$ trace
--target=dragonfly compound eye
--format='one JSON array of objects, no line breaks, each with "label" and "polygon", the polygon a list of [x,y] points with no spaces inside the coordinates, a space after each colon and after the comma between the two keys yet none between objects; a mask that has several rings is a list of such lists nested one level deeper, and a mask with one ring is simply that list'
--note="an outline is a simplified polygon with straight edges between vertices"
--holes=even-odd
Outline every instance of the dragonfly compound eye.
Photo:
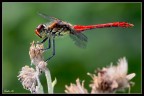
[{"label": "dragonfly compound eye", "polygon": [[45,27],[43,27],[45,26],[41,24],[36,28],[35,33],[41,38],[42,38],[41,34]]}]

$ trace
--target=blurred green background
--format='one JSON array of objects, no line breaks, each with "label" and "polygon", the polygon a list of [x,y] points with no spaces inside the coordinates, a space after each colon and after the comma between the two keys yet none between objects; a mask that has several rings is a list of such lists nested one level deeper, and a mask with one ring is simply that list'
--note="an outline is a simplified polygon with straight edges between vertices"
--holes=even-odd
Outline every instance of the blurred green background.
[{"label": "blurred green background", "polygon": [[[67,35],[63,37],[56,38],[56,54],[49,62],[48,66],[51,72],[52,77],[53,81],[56,76],[57,80],[57,83],[54,90],[55,93],[64,93],[65,85],[69,85],[72,81],[73,84],[78,77],[81,80],[85,80],[85,86],[88,90],[90,92],[89,84],[92,79],[86,74],[88,72],[93,73],[97,68],[101,68],[110,65],[111,61],[115,66],[118,59],[125,56],[128,61],[128,73],[136,73],[136,77],[131,80],[135,82],[135,86],[131,88],[131,93],[141,93],[141,67],[141,55],[142,51],[141,46],[141,3],[2,3],[2,19],[3,45],[2,52],[3,52],[2,75],[2,81],[3,93],[6,90],[12,90],[16,93],[31,93],[24,89],[21,84],[18,80],[17,76],[22,67],[26,65],[30,65],[29,50],[30,44],[33,40],[36,41],[42,41],[34,32],[35,28],[40,24],[44,23],[48,21],[39,16],[36,12],[42,12],[54,17],[59,18],[72,24],[76,24],[87,25],[104,23],[121,21],[125,21],[136,25],[132,28],[105,28],[85,31],[84,35],[85,34],[88,38],[88,43],[86,48],[82,49],[74,45],[72,39]],[[44,74],[41,77],[41,82],[44,87],[44,91],[47,92],[46,81]],[[51,55],[51,49],[45,53],[45,59]],[[45,47],[47,47],[47,43],[45,43]],[[127,93],[128,90],[124,91]]]}]

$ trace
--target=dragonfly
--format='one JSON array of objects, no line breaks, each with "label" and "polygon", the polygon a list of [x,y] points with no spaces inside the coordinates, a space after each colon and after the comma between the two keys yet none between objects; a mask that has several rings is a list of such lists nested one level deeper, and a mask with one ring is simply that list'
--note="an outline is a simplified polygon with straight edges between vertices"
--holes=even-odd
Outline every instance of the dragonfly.
[{"label": "dragonfly", "polygon": [[44,61],[46,62],[52,58],[55,54],[56,53],[55,50],[55,37],[62,36],[68,34],[69,34],[70,38],[72,38],[75,44],[76,45],[81,48],[85,48],[88,40],[87,36],[86,36],[81,32],[86,32],[84,31],[89,30],[99,28],[118,27],[127,28],[135,26],[133,24],[125,22],[116,22],[100,24],[90,25],[73,25],[60,19],[50,16],[47,15],[43,13],[37,13],[43,18],[44,18],[50,22],[48,22],[43,24],[39,24],[36,28],[35,30],[36,36],[37,34],[40,38],[44,39],[42,41],[37,43],[37,44],[41,44],[45,42],[46,41],[48,41],[48,47],[44,49],[41,49],[45,51],[46,50],[50,49],[52,46],[52,55],[47,59]]}]

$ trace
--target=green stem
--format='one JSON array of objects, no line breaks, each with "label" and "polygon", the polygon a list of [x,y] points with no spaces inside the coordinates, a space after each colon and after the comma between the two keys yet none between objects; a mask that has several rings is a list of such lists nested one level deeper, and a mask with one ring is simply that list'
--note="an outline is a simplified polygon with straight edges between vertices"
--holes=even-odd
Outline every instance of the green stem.
[{"label": "green stem", "polygon": [[45,77],[46,75],[48,89],[48,93],[52,94],[53,93],[53,89],[52,84],[51,76],[50,72],[48,68],[46,68],[45,71]]},{"label": "green stem", "polygon": [[44,93],[43,88],[43,86],[42,86],[40,81],[37,75],[37,83],[38,81],[37,91],[38,93],[43,94]]},{"label": "green stem", "polygon": [[40,68],[36,67],[37,74],[36,78],[37,80],[38,86],[36,86],[36,89],[37,93],[43,94],[44,93],[42,84],[41,83],[39,77],[40,71],[39,73],[39,69]]}]

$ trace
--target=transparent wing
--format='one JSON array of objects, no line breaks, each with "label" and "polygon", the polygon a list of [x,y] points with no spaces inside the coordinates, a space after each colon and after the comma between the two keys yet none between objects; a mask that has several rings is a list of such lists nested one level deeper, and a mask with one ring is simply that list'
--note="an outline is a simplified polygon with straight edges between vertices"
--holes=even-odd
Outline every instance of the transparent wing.
[{"label": "transparent wing", "polygon": [[56,20],[60,20],[54,17],[50,16],[49,16],[46,14],[38,12],[38,16],[39,15],[44,18],[51,21]]},{"label": "transparent wing", "polygon": [[45,23],[46,25],[50,25],[51,24],[55,21],[60,22],[58,21],[62,21],[60,19],[50,16],[49,16],[46,14],[38,12],[38,16],[39,15],[43,18],[49,21],[50,22]]},{"label": "transparent wing", "polygon": [[88,41],[86,36],[83,34],[82,33],[72,32],[70,35],[70,36],[74,41],[74,42],[77,46],[81,48],[85,48],[87,44],[87,40]]}]

